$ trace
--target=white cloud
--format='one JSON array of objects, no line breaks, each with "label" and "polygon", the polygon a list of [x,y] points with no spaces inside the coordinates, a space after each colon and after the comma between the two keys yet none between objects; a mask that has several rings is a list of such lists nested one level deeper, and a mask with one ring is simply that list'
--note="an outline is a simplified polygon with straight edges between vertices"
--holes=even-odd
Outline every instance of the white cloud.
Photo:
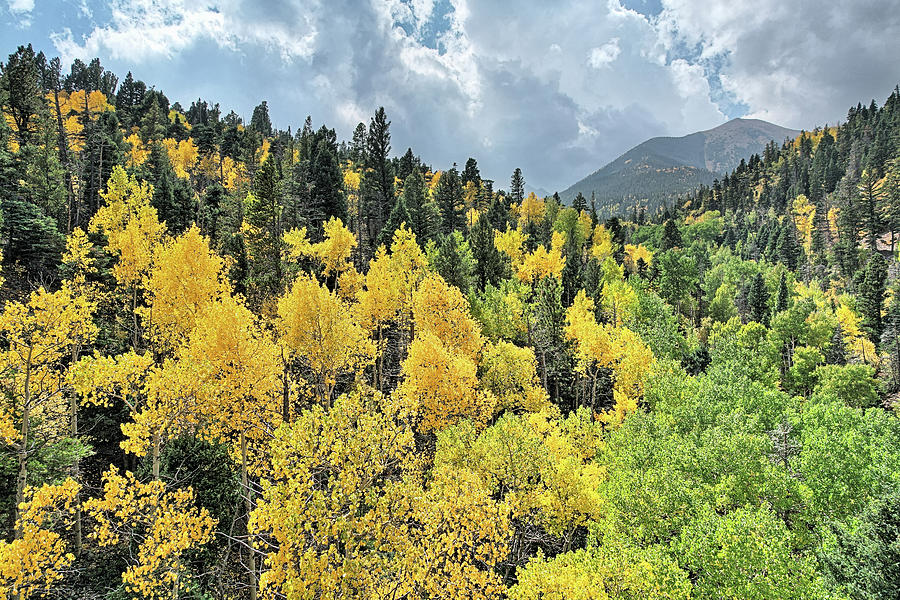
[{"label": "white cloud", "polygon": [[9,11],[17,15],[23,15],[32,12],[35,4],[34,0],[8,0]]},{"label": "white cloud", "polygon": [[614,62],[621,52],[619,45],[619,38],[614,38],[600,47],[596,47],[591,50],[588,61],[589,65],[595,69],[599,69],[608,67]]},{"label": "white cloud", "polygon": [[721,0],[699,3],[688,0],[663,0],[664,9],[657,23],[660,40],[670,51],[685,46],[700,48],[699,63],[716,64],[724,91],[749,107],[750,116],[767,119],[786,126],[809,128],[843,118],[848,107],[871,98],[884,99],[900,77],[897,60],[900,55],[900,13],[892,3],[884,0],[865,0],[838,3],[807,0],[786,3],[780,0],[762,0],[744,4]]},{"label": "white cloud", "polygon": [[97,27],[79,40],[68,27],[51,35],[51,39],[63,59],[86,58],[103,55],[118,59],[141,62],[158,58],[169,59],[201,40],[214,42],[222,48],[237,50],[244,44],[256,44],[278,53],[283,61],[289,62],[296,58],[309,58],[313,52],[316,31],[307,18],[302,18],[290,23],[255,15],[256,19],[248,20],[241,2],[236,0],[221,0],[207,4],[181,0],[112,0],[109,4],[112,16],[108,24]]}]

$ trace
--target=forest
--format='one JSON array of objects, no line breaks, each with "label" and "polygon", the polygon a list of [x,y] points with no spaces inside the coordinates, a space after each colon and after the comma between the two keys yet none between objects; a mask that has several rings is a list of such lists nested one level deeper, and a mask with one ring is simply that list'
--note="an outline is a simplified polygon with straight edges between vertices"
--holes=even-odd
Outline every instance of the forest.
[{"label": "forest", "polygon": [[481,176],[476,159],[438,167],[391,147],[391,121],[381,107],[346,140],[308,117],[299,131],[276,129],[262,101],[248,121],[210,101],[172,102],[154,85],[76,60],[69,69],[25,45],[0,65],[0,245],[2,256],[0,331],[0,589],[6,598],[364,599],[879,599],[900,597],[900,325],[900,87],[881,105],[859,103],[837,126],[821,127],[747,157],[734,172],[650,214],[639,203],[611,217],[581,196],[571,205],[525,193],[525,175],[516,168],[506,188]]}]

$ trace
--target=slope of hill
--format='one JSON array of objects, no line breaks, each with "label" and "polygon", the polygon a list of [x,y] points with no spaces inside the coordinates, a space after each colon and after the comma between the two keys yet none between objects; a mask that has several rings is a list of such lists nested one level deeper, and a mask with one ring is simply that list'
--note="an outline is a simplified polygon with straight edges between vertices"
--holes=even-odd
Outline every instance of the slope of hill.
[{"label": "slope of hill", "polygon": [[648,205],[651,209],[665,201],[696,188],[701,184],[709,185],[715,179],[734,169],[740,162],[755,153],[762,153],[767,143],[773,140],[779,144],[786,138],[796,137],[799,132],[757,119],[734,119],[715,128],[681,137],[658,137],[645,141],[559,194],[564,202],[571,203],[579,191],[588,199],[594,192],[599,210],[604,213],[615,213],[636,203]]}]

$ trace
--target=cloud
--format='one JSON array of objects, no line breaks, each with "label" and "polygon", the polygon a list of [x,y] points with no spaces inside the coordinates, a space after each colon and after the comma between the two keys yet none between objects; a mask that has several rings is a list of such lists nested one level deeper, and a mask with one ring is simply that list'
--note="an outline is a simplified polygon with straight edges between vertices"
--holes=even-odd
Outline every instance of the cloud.
[{"label": "cloud", "polygon": [[663,0],[663,9],[657,23],[660,39],[670,52],[687,47],[694,47],[698,53],[695,64],[709,67],[710,77],[717,79],[724,93],[749,107],[749,115],[774,121],[785,126],[808,128],[843,118],[848,107],[868,98],[885,98],[900,78],[900,14],[889,0],[866,0],[839,3],[808,0],[786,3],[779,0],[760,0],[751,4],[714,0],[698,4],[689,0]]},{"label": "cloud", "polygon": [[8,0],[9,10],[14,13],[19,14],[26,13],[30,13],[34,8],[35,3],[34,0]]},{"label": "cloud", "polygon": [[619,38],[614,38],[602,46],[592,48],[588,61],[589,65],[596,69],[607,67],[616,60],[621,51],[619,44]]},{"label": "cloud", "polygon": [[[51,40],[64,60],[97,56],[107,56],[139,63],[155,59],[170,59],[199,41],[206,40],[216,43],[220,48],[237,51],[245,44],[259,45],[278,53],[283,61],[290,62],[297,58],[305,59],[311,56],[316,33],[308,19],[304,19],[299,5],[290,9],[288,5],[273,1],[243,2],[228,0],[207,3],[179,0],[111,0],[108,7],[112,16],[107,24],[97,27],[79,39],[68,27],[51,34]],[[90,8],[82,4],[82,12],[90,13]]]}]

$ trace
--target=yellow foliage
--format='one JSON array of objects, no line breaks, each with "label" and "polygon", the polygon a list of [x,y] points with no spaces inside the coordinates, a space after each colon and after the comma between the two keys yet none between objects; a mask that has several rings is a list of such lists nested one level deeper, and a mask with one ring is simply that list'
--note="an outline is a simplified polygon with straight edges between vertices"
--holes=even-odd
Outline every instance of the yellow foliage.
[{"label": "yellow foliage", "polygon": [[518,221],[520,229],[529,223],[538,223],[543,220],[546,210],[546,206],[544,200],[537,197],[534,192],[530,192],[527,197],[522,200],[521,204],[518,208]]},{"label": "yellow foliage", "polygon": [[544,389],[540,386],[537,375],[537,362],[533,349],[526,347],[520,347],[502,340],[495,344],[489,343],[485,346],[481,359],[480,368],[481,375],[480,380],[481,387],[498,398],[503,408],[512,409],[521,408],[530,412],[539,412],[548,406],[549,397]]},{"label": "yellow foliage", "polygon": [[493,416],[497,399],[491,394],[479,393],[477,389],[476,363],[466,355],[447,347],[438,337],[427,331],[418,333],[409,348],[403,367],[404,380],[398,389],[400,396],[405,399],[408,411],[419,418],[418,425],[420,431],[427,432],[445,427],[467,418],[483,424]]},{"label": "yellow foliage", "polygon": [[133,133],[124,140],[131,146],[127,153],[126,164],[131,168],[135,168],[145,163],[150,154],[150,150],[143,142],[137,133]]},{"label": "yellow foliage", "polygon": [[632,316],[638,305],[638,299],[637,294],[633,287],[622,279],[618,278],[605,283],[601,293],[601,306],[605,314],[614,325],[618,327],[622,326],[625,320]]},{"label": "yellow foliage", "polygon": [[813,225],[815,217],[816,208],[808,199],[805,195],[801,194],[794,199],[793,206],[794,220],[803,245],[807,253],[809,253],[811,246]]},{"label": "yellow foliage", "polygon": [[113,268],[113,272],[120,285],[135,288],[150,270],[153,255],[165,233],[165,225],[158,220],[156,209],[151,206],[152,186],[145,182],[138,182],[133,176],[129,176],[122,167],[116,165],[108,182],[106,191],[100,193],[105,202],[92,219],[90,225],[91,231],[104,233],[108,239],[108,249],[113,255],[118,257],[118,262]]},{"label": "yellow foliage", "polygon": [[124,552],[123,555],[131,557],[131,563],[121,577],[127,592],[144,598],[155,599],[169,598],[191,588],[189,567],[186,563],[187,555],[210,541],[216,522],[205,508],[195,509],[192,489],[167,491],[164,483],[157,480],[144,485],[129,472],[121,475],[114,467],[104,474],[103,495],[84,502],[84,510],[98,523],[91,536],[102,547],[136,544],[137,554]]},{"label": "yellow foliage", "polygon": [[591,255],[602,263],[608,259],[612,258],[614,249],[611,235],[607,230],[604,225],[597,225],[594,230],[592,240]]},{"label": "yellow foliage", "polygon": [[629,273],[637,273],[638,260],[643,260],[645,266],[649,268],[652,262],[653,256],[649,249],[641,244],[635,245],[626,243],[625,248],[624,265]]},{"label": "yellow foliage", "polygon": [[845,344],[857,360],[877,367],[880,360],[874,345],[860,327],[861,320],[851,308],[844,303],[840,303],[835,310],[835,315],[840,325]]},{"label": "yellow foliage", "polygon": [[337,217],[332,217],[324,225],[324,241],[311,245],[306,236],[306,228],[294,229],[284,234],[283,239],[289,249],[289,253],[291,257],[309,256],[314,257],[323,265],[323,274],[327,277],[333,275],[337,276],[352,266],[349,261],[353,250],[357,245],[357,238]]},{"label": "yellow foliage", "polygon": [[386,600],[393,598],[495,598],[502,592],[499,578],[492,569],[507,554],[506,542],[510,533],[506,506],[493,500],[489,492],[470,472],[439,470],[429,478],[422,477],[416,464],[413,432],[403,420],[403,414],[392,400],[376,393],[369,396],[354,394],[339,397],[328,411],[317,405],[301,414],[295,423],[278,431],[272,446],[272,476],[263,480],[263,496],[252,514],[250,530],[275,540],[265,561],[269,567],[259,582],[265,597],[310,598],[368,598]]},{"label": "yellow foliage", "polygon": [[413,295],[427,272],[427,258],[417,243],[415,236],[408,228],[402,226],[394,232],[390,254],[382,247],[378,249],[365,277],[365,288],[359,292],[357,309],[359,321],[368,331],[374,331],[391,322],[396,322],[401,326],[406,326],[411,322],[413,309]]},{"label": "yellow foliage", "polygon": [[70,526],[80,485],[71,478],[58,485],[47,485],[26,491],[27,500],[19,507],[19,517],[16,524],[17,535],[11,543],[0,539],[0,594],[8,598],[28,599],[36,595],[44,596],[50,593],[54,584],[62,579],[64,571],[74,562],[74,555],[66,551],[66,544],[61,534]]},{"label": "yellow foliage", "polygon": [[566,258],[562,255],[562,250],[565,243],[565,234],[555,231],[552,236],[551,249],[547,250],[543,244],[539,245],[534,252],[525,255],[523,262],[516,272],[516,277],[521,281],[529,283],[536,283],[545,278],[549,277],[561,280]]},{"label": "yellow foliage", "polygon": [[186,339],[204,308],[209,304],[229,292],[224,273],[225,261],[210,249],[208,240],[202,236],[195,224],[177,238],[163,243],[158,247],[146,285],[149,307],[139,310],[149,328],[150,337],[164,349],[172,351]]},{"label": "yellow foliage", "polygon": [[468,301],[457,288],[448,284],[438,274],[429,274],[421,283],[413,296],[413,313],[416,335],[427,334],[433,335],[452,352],[461,354],[468,359],[475,360],[483,344],[480,327],[470,315]]},{"label": "yellow foliage", "polygon": [[507,255],[510,259],[513,272],[518,272],[525,258],[524,244],[525,240],[525,236],[521,230],[509,227],[505,232],[501,232],[495,231],[494,244],[498,251]]},{"label": "yellow foliage", "polygon": [[191,138],[186,139],[179,142],[172,138],[166,138],[161,141],[166,150],[170,162],[176,175],[180,178],[185,179],[189,179],[190,175],[198,161],[199,153],[197,148]]},{"label": "yellow foliage", "polygon": [[[0,353],[0,373],[5,374],[0,383],[0,433],[6,441],[24,451],[32,449],[35,439],[44,441],[56,437],[67,430],[66,405],[64,378],[67,360],[71,355],[71,347],[75,344],[89,343],[98,331],[92,320],[94,305],[83,295],[74,293],[71,287],[65,286],[52,294],[41,288],[30,295],[27,303],[8,302],[0,316],[0,337],[3,349]],[[21,431],[16,433],[14,422],[21,422]]]},{"label": "yellow foliage", "polygon": [[[597,323],[594,317],[594,302],[581,290],[577,295],[573,304],[566,312],[565,336],[574,343],[578,372],[591,377],[592,385],[596,387],[598,370],[604,368],[612,369],[614,377],[614,407],[604,418],[608,423],[620,423],[628,413],[636,409],[638,401],[643,395],[645,381],[655,362],[652,352],[635,333],[626,328]],[[595,388],[591,394],[593,404]]]},{"label": "yellow foliage", "polygon": [[315,385],[319,401],[330,405],[338,375],[345,372],[358,373],[374,359],[375,347],[364,330],[356,321],[351,310],[336,294],[321,286],[312,278],[301,276],[294,283],[291,289],[278,302],[278,317],[277,327],[282,344],[306,363],[316,377]]}]

